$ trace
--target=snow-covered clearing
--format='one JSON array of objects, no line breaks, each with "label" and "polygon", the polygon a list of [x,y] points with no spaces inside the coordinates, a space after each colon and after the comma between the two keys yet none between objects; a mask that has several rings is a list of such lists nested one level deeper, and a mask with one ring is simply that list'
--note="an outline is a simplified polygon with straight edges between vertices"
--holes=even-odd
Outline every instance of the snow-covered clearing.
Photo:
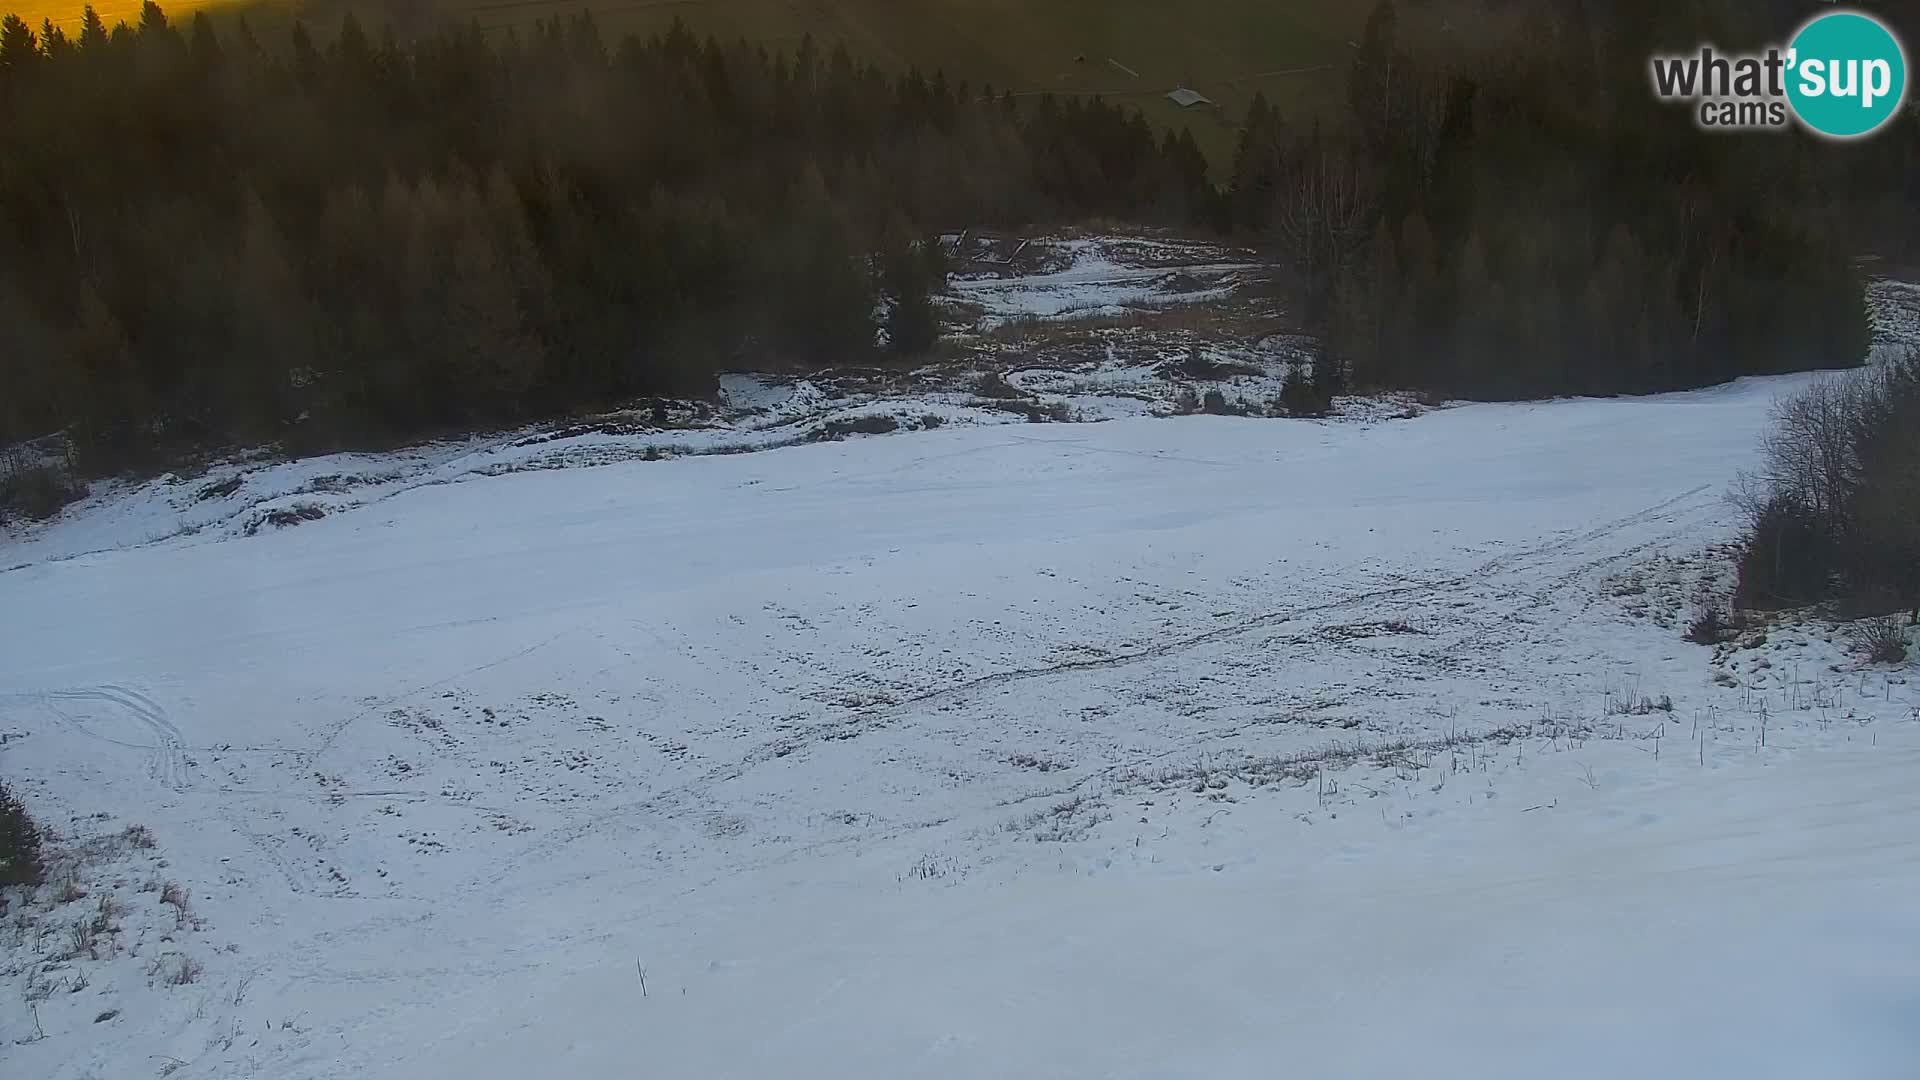
[{"label": "snow-covered clearing", "polygon": [[989,331],[1020,320],[1051,321],[1126,315],[1168,306],[1206,304],[1230,298],[1242,286],[1268,276],[1252,252],[1189,241],[1096,237],[1038,242],[1022,249],[1022,255],[1038,264],[1029,272],[1014,272],[1014,267],[997,267],[992,262],[967,263],[965,249],[954,253],[963,265],[945,302],[953,312],[972,317],[975,329]]},{"label": "snow-covered clearing", "polygon": [[1790,377],[1652,399],[1465,406],[1377,424],[1195,417],[937,430],[736,455],[526,471],[407,486],[294,528],[149,539],[102,497],[6,555],[0,579],[0,770],[63,835],[61,879],[0,922],[0,1072],[58,1078],[1102,1076],[1913,1077],[1920,1063],[1920,702],[1907,669],[1862,668],[1817,624],[1780,625],[1752,647],[1710,650],[1679,639],[1693,597],[1725,587],[1709,551],[1738,520],[1725,495]]}]

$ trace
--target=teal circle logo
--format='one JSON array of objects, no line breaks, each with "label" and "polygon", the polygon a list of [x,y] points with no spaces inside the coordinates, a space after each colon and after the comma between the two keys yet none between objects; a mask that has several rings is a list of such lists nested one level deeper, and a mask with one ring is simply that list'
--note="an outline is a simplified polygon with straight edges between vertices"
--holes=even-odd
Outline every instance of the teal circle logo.
[{"label": "teal circle logo", "polygon": [[1795,114],[1812,131],[1832,138],[1847,139],[1867,135],[1885,124],[1902,106],[1906,89],[1906,61],[1903,47],[1890,30],[1873,17],[1843,10],[1808,21],[1790,44],[1787,95]]}]

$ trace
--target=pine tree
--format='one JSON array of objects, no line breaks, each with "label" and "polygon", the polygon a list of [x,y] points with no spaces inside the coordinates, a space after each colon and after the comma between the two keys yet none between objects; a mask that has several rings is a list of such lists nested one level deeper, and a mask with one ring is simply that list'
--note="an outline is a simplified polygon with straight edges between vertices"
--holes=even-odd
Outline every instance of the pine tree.
[{"label": "pine tree", "polygon": [[188,52],[187,44],[164,11],[154,0],[143,0],[136,38],[142,66],[150,70],[152,78],[161,81],[170,79],[183,68]]},{"label": "pine tree", "polygon": [[504,169],[497,166],[488,174],[483,193],[484,213],[512,284],[527,332],[532,338],[541,339],[553,322],[554,286],[551,272],[537,247],[524,202]]},{"label": "pine tree", "polygon": [[489,230],[479,195],[467,184],[451,192],[442,248],[446,259],[439,268],[443,277],[444,337],[454,400],[463,402],[469,420],[502,420],[514,418],[524,407],[523,396],[541,375],[541,349],[526,325],[510,262]]},{"label": "pine tree", "polygon": [[858,252],[845,217],[834,203],[819,166],[809,163],[796,182],[784,214],[787,220],[764,268],[764,292],[773,298],[767,329],[789,359],[810,365],[858,362],[874,349],[873,311],[877,297],[862,253]]},{"label": "pine tree", "polygon": [[318,360],[311,299],[303,287],[274,214],[251,186],[242,193],[240,252],[231,281],[233,301],[231,354],[221,382],[231,420],[227,424],[237,437],[271,438],[301,411],[295,406],[296,391],[316,377]]},{"label": "pine tree", "polygon": [[25,21],[16,15],[8,14],[0,22],[0,75],[11,76],[22,76],[40,60],[38,38]]},{"label": "pine tree", "polygon": [[92,4],[86,4],[83,10],[81,29],[77,43],[83,51],[91,55],[104,53],[108,43],[108,31]]},{"label": "pine tree", "polygon": [[348,80],[365,80],[373,68],[373,47],[355,14],[349,10],[342,18],[340,29],[331,47],[332,58],[342,77]]},{"label": "pine tree", "polygon": [[1349,105],[1367,142],[1378,150],[1390,144],[1401,118],[1405,76],[1397,43],[1397,15],[1392,0],[1378,0],[1367,19],[1357,53],[1350,65],[1347,80]]},{"label": "pine tree", "polygon": [[1392,231],[1384,220],[1377,222],[1364,254],[1341,283],[1336,297],[1334,326],[1328,341],[1336,354],[1345,358],[1351,383],[1362,388],[1402,385],[1404,351],[1408,344],[1405,333],[1406,312],[1401,301],[1403,285]]},{"label": "pine tree", "polygon": [[76,299],[75,324],[67,336],[62,366],[74,374],[65,383],[70,397],[63,405],[63,411],[74,419],[74,430],[82,455],[92,455],[95,465],[110,468],[123,464],[136,451],[135,428],[145,404],[144,383],[134,365],[134,358],[120,323],[92,285],[83,283]]},{"label": "pine tree", "polygon": [[292,67],[297,83],[310,91],[317,88],[321,69],[321,58],[309,32],[301,20],[295,19],[290,34],[293,58]]},{"label": "pine tree", "polygon": [[65,59],[71,54],[73,46],[63,30],[51,22],[51,18],[45,18],[40,33],[41,46],[47,58],[56,61]]},{"label": "pine tree", "polygon": [[1489,264],[1487,247],[1478,228],[1470,230],[1462,246],[1452,276],[1454,323],[1452,333],[1453,371],[1457,387],[1467,392],[1484,393],[1495,380],[1495,374],[1505,357],[1501,355],[1500,328],[1504,315],[1501,292]]},{"label": "pine tree", "polygon": [[1269,104],[1263,92],[1256,91],[1247,113],[1233,157],[1229,196],[1232,223],[1238,228],[1258,232],[1267,227],[1277,193],[1288,170],[1289,139],[1278,111]]},{"label": "pine tree", "polygon": [[261,52],[261,46],[246,17],[242,15],[236,21],[234,29],[234,35],[243,53],[250,56],[256,55]]},{"label": "pine tree", "polygon": [[138,27],[139,33],[158,35],[171,31],[170,21],[159,4],[152,0],[142,0],[141,12]]},{"label": "pine tree", "polygon": [[885,326],[889,349],[899,356],[916,356],[924,353],[938,341],[939,325],[931,294],[931,284],[944,278],[937,241],[920,241],[907,246],[890,257],[887,278],[887,290],[891,304]]},{"label": "pine tree", "polygon": [[204,11],[196,12],[191,24],[189,44],[189,52],[196,69],[203,74],[209,74],[219,68],[225,57],[211,19]]},{"label": "pine tree", "polygon": [[14,444],[56,430],[63,420],[59,406],[61,397],[57,381],[64,373],[46,360],[57,351],[58,338],[32,300],[13,279],[0,272],[0,386],[8,387],[8,393],[0,396],[0,444]]},{"label": "pine tree", "polygon": [[0,886],[36,886],[43,881],[45,868],[42,853],[42,839],[38,828],[29,815],[25,805],[7,785],[0,783]]}]

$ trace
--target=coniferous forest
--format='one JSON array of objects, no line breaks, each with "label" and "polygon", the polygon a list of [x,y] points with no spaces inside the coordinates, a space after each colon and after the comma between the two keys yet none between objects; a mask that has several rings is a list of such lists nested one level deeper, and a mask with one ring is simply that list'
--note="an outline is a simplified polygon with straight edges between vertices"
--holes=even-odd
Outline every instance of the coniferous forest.
[{"label": "coniferous forest", "polygon": [[[660,394],[700,394],[723,368],[791,368],[911,358],[933,344],[928,298],[942,283],[938,230],[1105,221],[1225,234],[1271,254],[1297,319],[1322,342],[1324,384],[1418,387],[1471,396],[1650,391],[1859,360],[1868,335],[1858,255],[1920,253],[1920,130],[1910,109],[1897,130],[1845,147],[1787,133],[1708,136],[1649,97],[1643,67],[1653,43],[1702,40],[1736,7],[1719,0],[1535,5],[1495,47],[1464,54],[1405,40],[1390,2],[1379,4],[1350,60],[1344,117],[1299,117],[1256,99],[1231,160],[1210,165],[1190,133],[1156,131],[1132,108],[1080,97],[1012,96],[951,73],[882,70],[811,39],[789,52],[671,33],[608,41],[588,14],[548,21],[519,36],[454,25],[406,41],[355,20],[258,37],[242,22],[176,24],[150,0],[136,25],[105,26],[89,8],[77,34],[7,19],[0,44],[0,442],[65,431],[85,469],[100,472],[212,447],[275,441],[297,452],[515,422]],[[891,311],[888,347],[876,346],[876,311]]]}]

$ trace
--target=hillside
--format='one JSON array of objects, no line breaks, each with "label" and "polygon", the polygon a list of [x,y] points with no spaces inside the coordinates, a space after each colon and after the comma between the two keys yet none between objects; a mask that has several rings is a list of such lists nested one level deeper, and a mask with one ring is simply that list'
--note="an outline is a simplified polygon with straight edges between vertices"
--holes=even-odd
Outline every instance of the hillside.
[{"label": "hillside", "polygon": [[[1671,1075],[1901,1077],[1920,1052],[1902,1010],[1915,999],[1916,737],[1913,666],[1864,664],[1830,626],[1787,618],[1712,649],[1681,640],[1694,606],[1726,596],[1725,546],[1743,519],[1725,494],[1753,459],[1772,402],[1810,377],[1790,375],[1659,397],[1472,405],[1319,422],[1135,413],[1097,424],[970,424],[751,452],[652,460],[597,432],[497,447],[531,467],[498,471],[420,453],[231,468],[170,490],[208,512],[304,475],[309,499],[366,491],[279,527],[150,529],[167,486],[104,492],[0,552],[0,603],[17,631],[0,657],[0,766],[57,835],[52,884],[11,904],[0,945],[0,1041],[10,1065],[32,1076],[220,1078],[627,1076],[1258,1076],[1281,1058],[1342,1076],[1436,1075],[1435,1048],[1470,1047],[1472,1077]],[[1886,340],[1911,339],[1911,290],[1888,288]],[[764,394],[775,414],[818,393]],[[1139,281],[1105,269],[1110,298]]]},{"label": "hillside", "polygon": [[[1341,75],[1365,13],[1364,6],[1316,0],[1214,0],[1198,5],[1172,5],[1144,0],[523,0],[439,0],[438,4],[395,2],[209,5],[200,0],[162,4],[178,20],[204,9],[222,16],[244,11],[257,26],[270,26],[294,12],[326,31],[349,9],[371,24],[422,25],[437,14],[457,19],[473,18],[489,30],[525,29],[536,20],[590,9],[608,34],[663,32],[678,18],[698,33],[793,48],[809,33],[825,47],[842,42],[860,57],[894,70],[944,70],[954,80],[1018,92],[1098,93],[1139,105],[1158,124],[1186,123],[1216,159],[1230,150],[1232,135],[1256,89],[1301,110],[1333,111],[1342,93]],[[77,0],[18,0],[8,6],[37,27],[43,17],[71,25],[81,10]],[[139,0],[102,0],[94,5],[110,26],[117,19],[138,22]],[[1198,88],[1219,107],[1179,108],[1164,95],[1181,84]]]},{"label": "hillside", "polygon": [[[635,0],[562,22],[549,0],[367,0],[250,11],[250,31],[148,11],[143,29],[35,51],[17,22],[0,37],[0,199],[14,251],[0,278],[0,1071],[50,1080],[680,1080],[1234,1080],[1286,1076],[1460,1080],[1913,1080],[1920,1060],[1920,658],[1920,443],[1920,223],[1920,128],[1849,154],[1816,139],[1708,139],[1597,60],[1644,55],[1649,26],[1555,35],[1469,71],[1443,46],[1445,0],[1351,37],[1369,5],[996,0]],[[982,100],[985,86],[1096,94],[1199,129],[1205,146],[1089,99]],[[776,54],[676,33],[608,48],[608,36],[681,22],[731,40],[827,46]],[[1341,99],[1347,123],[1296,125],[1297,112]],[[1214,100],[1182,111],[1163,96],[1182,83]],[[1490,18],[1551,7],[1484,0]]]}]

